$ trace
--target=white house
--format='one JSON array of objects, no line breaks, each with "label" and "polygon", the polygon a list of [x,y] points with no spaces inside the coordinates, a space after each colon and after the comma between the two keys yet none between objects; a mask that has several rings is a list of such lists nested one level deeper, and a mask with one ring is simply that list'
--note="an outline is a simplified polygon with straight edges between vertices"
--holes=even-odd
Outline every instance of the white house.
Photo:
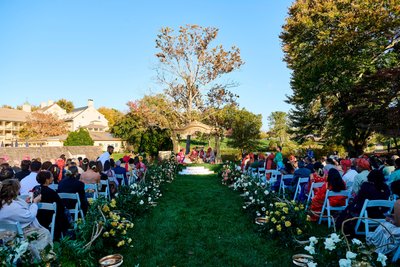
[{"label": "white house", "polygon": [[39,109],[36,111],[41,112],[47,114],[52,114],[59,118],[60,118],[66,115],[67,113],[65,109],[61,108],[58,104],[51,100],[50,100],[46,103],[47,102],[42,102]]},{"label": "white house", "polygon": [[70,128],[69,131],[75,131],[81,128],[86,128],[92,131],[106,131],[108,128],[108,122],[104,115],[99,112],[94,108],[94,104],[92,99],[89,99],[87,105],[88,106],[78,108],[60,117],[65,121],[66,121]]}]

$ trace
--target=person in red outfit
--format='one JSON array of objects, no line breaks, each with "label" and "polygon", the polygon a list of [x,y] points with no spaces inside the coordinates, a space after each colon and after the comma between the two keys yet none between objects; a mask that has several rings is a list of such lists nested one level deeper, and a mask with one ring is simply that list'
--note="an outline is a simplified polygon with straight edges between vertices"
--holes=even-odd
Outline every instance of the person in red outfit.
[{"label": "person in red outfit", "polygon": [[[317,189],[315,195],[312,200],[311,205],[311,210],[313,214],[311,217],[311,221],[316,221],[320,215],[317,215],[321,212],[322,208],[325,198],[327,190],[335,192],[339,192],[346,189],[346,184],[342,179],[340,174],[338,170],[332,167],[328,172],[327,180],[323,186]],[[330,205],[334,207],[337,206],[341,206],[345,205],[346,201],[346,196],[333,196],[329,198]]]}]

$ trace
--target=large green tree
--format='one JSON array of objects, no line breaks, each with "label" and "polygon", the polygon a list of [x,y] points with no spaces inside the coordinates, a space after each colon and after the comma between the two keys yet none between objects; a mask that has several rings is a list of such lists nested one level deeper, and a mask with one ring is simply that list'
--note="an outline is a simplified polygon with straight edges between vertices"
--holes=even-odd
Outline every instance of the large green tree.
[{"label": "large green tree", "polygon": [[94,142],[89,133],[86,129],[82,128],[80,128],[80,129],[74,132],[70,132],[67,137],[67,138],[64,142],[64,146],[93,146]]},{"label": "large green tree", "polygon": [[[370,117],[380,112],[373,112],[366,116],[362,116],[364,110],[387,110],[398,94],[399,88],[394,88],[387,83],[368,83],[369,78],[383,76],[378,74],[397,70],[399,66],[400,10],[400,0],[298,0],[293,3],[289,10],[289,15],[281,33],[285,58],[289,68],[293,70],[291,84],[294,93],[288,98],[288,102],[294,105],[294,109],[290,113],[290,118],[293,124],[297,137],[301,138],[308,134],[321,135],[327,140],[343,144],[351,153],[360,154],[366,146],[368,137],[375,131],[372,125],[380,118]],[[382,93],[387,102],[373,97]],[[362,96],[356,88],[362,88]]]},{"label": "large green tree", "polygon": [[245,150],[250,151],[255,150],[258,145],[259,145],[260,131],[262,124],[262,114],[254,114],[244,109],[230,109],[230,118],[226,126],[231,129],[231,135],[228,144],[233,147],[241,149],[242,153]]},{"label": "large green tree", "polygon": [[288,131],[289,129],[288,125],[289,123],[287,116],[287,113],[280,111],[274,111],[276,112],[272,112],[268,118],[270,130],[269,129],[270,136],[275,138],[279,140],[279,141],[282,145],[288,141],[289,137]]}]

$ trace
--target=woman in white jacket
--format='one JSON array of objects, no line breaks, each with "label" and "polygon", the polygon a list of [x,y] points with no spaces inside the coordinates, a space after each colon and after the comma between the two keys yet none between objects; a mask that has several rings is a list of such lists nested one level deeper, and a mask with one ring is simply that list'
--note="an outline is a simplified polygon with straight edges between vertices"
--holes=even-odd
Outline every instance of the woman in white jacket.
[{"label": "woman in white jacket", "polygon": [[8,179],[0,182],[0,220],[6,222],[19,222],[22,228],[25,238],[36,235],[36,239],[34,241],[30,241],[29,248],[33,256],[37,259],[41,259],[40,252],[48,246],[52,246],[51,236],[49,231],[45,228],[41,226],[36,218],[38,207],[37,203],[42,199],[40,194],[33,199],[32,204],[28,199],[26,200],[19,197],[20,185],[19,181],[15,179]]}]

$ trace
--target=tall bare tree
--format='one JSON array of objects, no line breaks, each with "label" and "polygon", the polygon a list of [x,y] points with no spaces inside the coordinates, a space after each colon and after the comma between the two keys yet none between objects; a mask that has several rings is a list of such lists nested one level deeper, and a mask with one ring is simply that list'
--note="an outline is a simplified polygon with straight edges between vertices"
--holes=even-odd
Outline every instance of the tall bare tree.
[{"label": "tall bare tree", "polygon": [[217,37],[218,29],[213,27],[204,27],[196,25],[188,25],[180,27],[176,34],[173,29],[166,27],[161,29],[160,34],[157,35],[156,46],[160,51],[156,56],[160,63],[157,69],[157,76],[160,83],[166,86],[165,92],[172,100],[179,115],[184,123],[188,123],[194,119],[199,111],[204,111],[208,105],[216,102],[209,99],[217,98],[221,100],[228,99],[221,96],[231,94],[227,89],[235,84],[231,82],[221,82],[219,78],[239,68],[244,63],[241,58],[239,48],[232,46],[230,50],[225,50],[222,45],[211,46],[211,42]]}]

